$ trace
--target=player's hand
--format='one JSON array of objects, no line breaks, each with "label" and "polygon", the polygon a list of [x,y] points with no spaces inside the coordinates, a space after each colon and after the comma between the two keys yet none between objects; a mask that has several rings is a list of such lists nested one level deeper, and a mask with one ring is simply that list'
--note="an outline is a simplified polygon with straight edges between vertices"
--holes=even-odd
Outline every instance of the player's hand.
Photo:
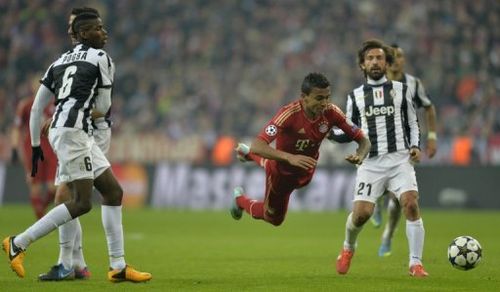
[{"label": "player's hand", "polygon": [[48,137],[50,126],[52,122],[52,118],[45,120],[41,128],[41,135],[47,137]]},{"label": "player's hand", "polygon": [[437,141],[434,139],[429,139],[427,140],[426,153],[429,158],[433,158],[435,155],[437,151]]},{"label": "player's hand", "polygon": [[411,148],[409,152],[410,154],[410,161],[414,163],[416,163],[420,162],[420,150],[418,148],[414,147],[412,148]]},{"label": "player's hand", "polygon": [[294,166],[299,167],[305,170],[307,170],[316,167],[317,161],[313,158],[308,156],[302,155],[290,155],[289,159],[288,159],[290,164]]},{"label": "player's hand", "polygon": [[38,167],[38,160],[44,161],[44,157],[43,152],[41,148],[41,146],[32,146],[32,166],[31,177],[35,177]]},{"label": "player's hand", "polygon": [[357,165],[361,164],[363,160],[359,155],[355,154],[351,154],[347,156],[346,155],[345,160],[346,160],[351,163]]}]

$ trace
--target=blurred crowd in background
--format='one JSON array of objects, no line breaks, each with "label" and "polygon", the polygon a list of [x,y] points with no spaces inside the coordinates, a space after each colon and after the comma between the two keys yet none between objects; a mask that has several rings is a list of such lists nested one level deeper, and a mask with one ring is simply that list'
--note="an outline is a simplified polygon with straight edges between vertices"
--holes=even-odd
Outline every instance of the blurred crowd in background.
[{"label": "blurred crowd in background", "polygon": [[[407,61],[406,71],[421,78],[429,95],[436,106],[438,119],[438,153],[435,159],[423,161],[430,164],[500,164],[500,2],[496,0],[465,1],[403,0],[370,1],[338,0],[277,1],[265,0],[234,0],[105,1],[16,1],[0,0],[0,136],[5,147],[14,118],[15,109],[20,99],[33,94],[32,79],[41,77],[50,63],[71,46],[67,32],[69,11],[75,6],[90,6],[99,9],[109,35],[106,51],[111,55],[117,67],[113,99],[114,136],[151,134],[173,141],[180,141],[188,137],[198,137],[206,152],[206,159],[220,159],[212,151],[221,143],[228,145],[240,139],[251,139],[282,105],[299,97],[301,80],[309,71],[319,71],[327,75],[333,86],[333,102],[344,108],[347,93],[364,81],[356,62],[356,53],[361,43],[368,38],[380,38],[389,44],[396,43],[405,50]],[[342,146],[327,145],[332,148],[332,163],[342,160]]]}]

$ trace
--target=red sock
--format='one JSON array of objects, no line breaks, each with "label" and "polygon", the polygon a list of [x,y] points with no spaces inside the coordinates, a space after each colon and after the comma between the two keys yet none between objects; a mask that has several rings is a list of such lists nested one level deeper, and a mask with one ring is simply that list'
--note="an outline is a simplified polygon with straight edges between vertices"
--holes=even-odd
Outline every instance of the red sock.
[{"label": "red sock", "polygon": [[34,210],[35,214],[38,219],[42,218],[44,216],[45,210],[44,204],[41,199],[41,198],[37,196],[35,197],[31,197],[31,203]]},{"label": "red sock", "polygon": [[237,201],[238,206],[242,208],[255,219],[263,219],[264,211],[264,204],[262,201],[252,200],[247,197],[243,195],[243,196],[238,197],[236,201]]},{"label": "red sock", "polygon": [[50,204],[54,201],[55,194],[55,190],[52,190],[48,189],[46,195],[45,200],[43,206],[45,211],[47,209]]}]

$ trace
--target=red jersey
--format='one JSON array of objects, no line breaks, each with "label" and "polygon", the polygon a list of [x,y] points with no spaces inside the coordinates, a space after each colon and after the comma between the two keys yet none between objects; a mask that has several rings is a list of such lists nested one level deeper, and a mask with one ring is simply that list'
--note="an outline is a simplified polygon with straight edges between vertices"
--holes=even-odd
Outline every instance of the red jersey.
[{"label": "red jersey", "polygon": [[[276,149],[293,154],[299,154],[318,159],[319,155],[319,150],[321,143],[334,125],[339,128],[353,140],[357,140],[362,134],[361,130],[355,125],[347,119],[343,112],[338,107],[333,104],[329,104],[322,114],[313,121],[307,117],[301,102],[298,100],[282,107],[278,112],[267,124],[257,136],[267,142],[268,144],[276,140]],[[315,169],[306,170],[290,165],[285,162],[277,162],[279,172],[285,175],[289,174],[298,175],[312,175]]]},{"label": "red jersey", "polygon": [[[15,121],[14,124],[19,130],[19,136],[20,146],[23,151],[23,164],[27,173],[31,173],[31,143],[29,126],[31,110],[34,100],[34,98],[26,98],[21,100],[17,108]],[[34,182],[53,182],[54,180],[57,164],[57,159],[51,147],[47,137],[43,136],[40,139],[40,145],[44,154],[44,161],[39,164],[38,172],[35,178],[33,178]],[[50,103],[44,110],[44,120],[50,118],[54,110],[54,105]]]},{"label": "red jersey", "polygon": [[[20,101],[17,107],[15,121],[14,123],[17,128],[18,126],[21,136],[21,140],[24,143],[28,143],[31,148],[30,132],[29,127],[31,109],[34,102],[34,97],[30,98],[25,98]],[[54,111],[54,104],[49,104],[44,110],[44,116],[42,120],[43,121],[47,119],[51,118]]]}]

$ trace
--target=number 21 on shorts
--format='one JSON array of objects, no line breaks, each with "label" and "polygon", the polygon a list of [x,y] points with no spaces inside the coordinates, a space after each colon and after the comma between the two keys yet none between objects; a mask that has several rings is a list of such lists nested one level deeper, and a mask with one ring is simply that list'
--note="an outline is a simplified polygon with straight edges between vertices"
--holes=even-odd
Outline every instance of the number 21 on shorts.
[{"label": "number 21 on shorts", "polygon": [[372,185],[369,183],[360,182],[358,185],[357,190],[357,195],[361,195],[370,196],[372,188]]}]

